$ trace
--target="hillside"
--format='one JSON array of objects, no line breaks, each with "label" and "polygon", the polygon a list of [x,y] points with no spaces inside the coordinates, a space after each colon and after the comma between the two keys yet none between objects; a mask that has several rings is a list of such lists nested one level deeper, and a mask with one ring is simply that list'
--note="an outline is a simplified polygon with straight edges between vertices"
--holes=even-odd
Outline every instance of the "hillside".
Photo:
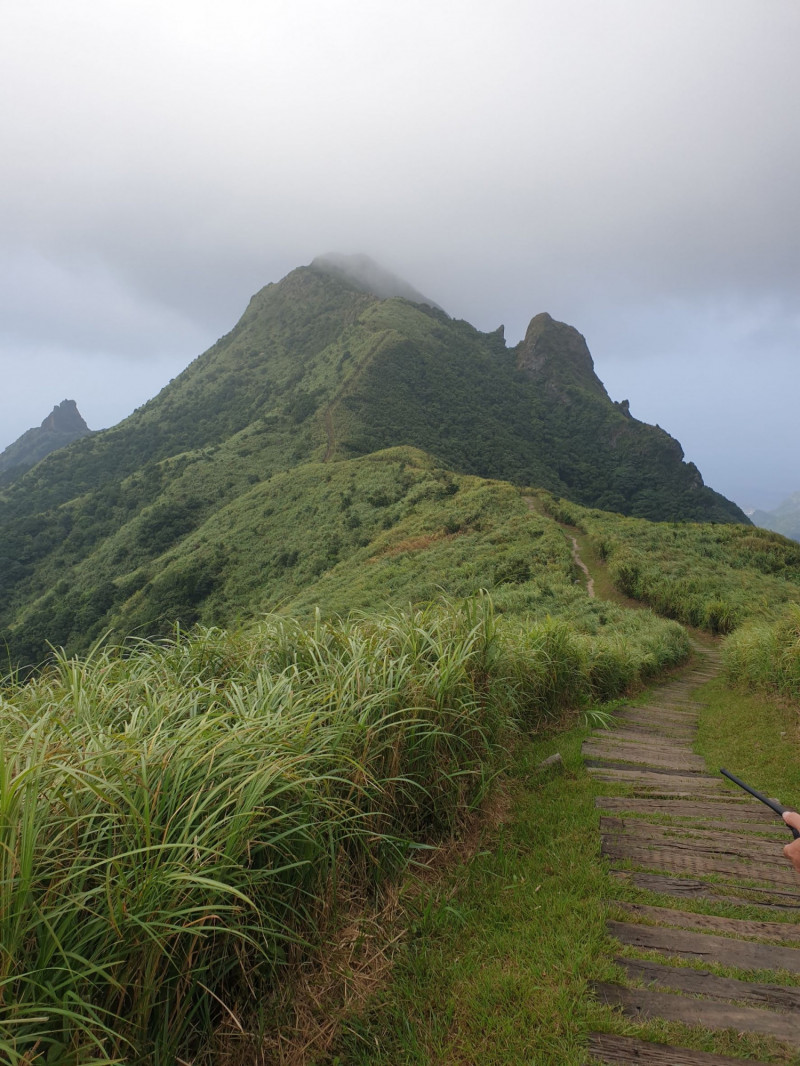
[{"label": "hillside", "polygon": [[[454,319],[401,281],[358,258],[336,257],[299,268],[255,295],[238,324],[149,402],[118,425],[52,454],[0,493],[0,630],[14,657],[34,661],[46,652],[47,641],[78,649],[102,631],[152,633],[173,620],[229,622],[303,595],[342,560],[376,551],[381,535],[448,536],[470,527],[471,518],[442,506],[449,495],[480,491],[465,477],[542,487],[583,504],[654,519],[747,522],[740,509],[710,489],[667,432],[632,419],[626,405],[612,403],[595,373],[585,340],[575,329],[539,313],[520,344],[509,349],[500,330],[487,334]],[[366,457],[400,447],[418,449],[413,455],[366,462]],[[483,572],[453,591],[470,592],[488,577]],[[368,291],[373,280],[381,293],[403,292],[420,300]],[[482,519],[489,529],[502,515]]]},{"label": "hillside", "polygon": [[80,413],[74,400],[64,400],[45,418],[39,427],[29,429],[0,453],[0,487],[10,484],[46,456],[74,441],[90,434],[90,430]]}]

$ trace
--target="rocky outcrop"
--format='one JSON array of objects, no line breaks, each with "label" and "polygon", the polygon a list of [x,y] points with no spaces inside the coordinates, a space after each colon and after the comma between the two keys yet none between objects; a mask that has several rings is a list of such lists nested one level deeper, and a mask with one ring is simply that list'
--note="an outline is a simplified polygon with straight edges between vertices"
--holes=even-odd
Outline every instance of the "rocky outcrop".
[{"label": "rocky outcrop", "polygon": [[524,339],[517,347],[517,367],[532,377],[554,386],[561,385],[571,385],[587,389],[607,398],[606,390],[594,370],[593,361],[584,337],[576,328],[555,320],[545,311],[531,319]]},{"label": "rocky outcrop", "polygon": [[0,454],[0,484],[8,484],[55,450],[63,447],[75,440],[88,435],[91,431],[80,413],[74,400],[65,399],[45,418],[39,427],[28,430]]}]

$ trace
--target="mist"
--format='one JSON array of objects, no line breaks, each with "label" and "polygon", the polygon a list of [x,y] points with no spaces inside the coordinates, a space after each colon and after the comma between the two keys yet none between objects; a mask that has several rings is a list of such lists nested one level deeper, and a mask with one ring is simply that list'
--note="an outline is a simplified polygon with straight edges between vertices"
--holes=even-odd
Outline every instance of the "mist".
[{"label": "mist", "polygon": [[406,3],[402,9],[374,0],[266,4],[125,0],[109,5],[32,0],[2,12],[0,80],[11,106],[0,117],[5,170],[0,222],[0,357],[5,386],[0,397],[0,448],[40,421],[61,398],[74,398],[92,428],[113,424],[143,402],[235,323],[254,291],[325,252],[365,253],[452,314],[488,331],[504,323],[509,344],[520,339],[531,316],[545,309],[585,334],[599,374],[614,399],[628,398],[635,417],[659,423],[680,440],[708,483],[743,505],[767,507],[800,487],[794,455],[794,407],[800,384],[800,264],[798,260],[800,141],[795,113],[800,87],[796,55],[800,10],[793,0],[605,0]]}]

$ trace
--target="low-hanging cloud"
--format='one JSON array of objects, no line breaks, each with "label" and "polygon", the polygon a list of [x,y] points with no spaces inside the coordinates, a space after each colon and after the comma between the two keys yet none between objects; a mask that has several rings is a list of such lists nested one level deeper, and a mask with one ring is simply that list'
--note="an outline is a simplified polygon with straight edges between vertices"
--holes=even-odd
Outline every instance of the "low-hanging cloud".
[{"label": "low-hanging cloud", "polygon": [[[583,331],[614,394],[626,364],[646,409],[658,379],[658,404],[673,404],[661,423],[674,432],[687,403],[674,369],[699,362],[715,368],[761,359],[762,394],[731,392],[706,442],[699,436],[691,456],[714,485],[703,456],[726,418],[767,426],[765,413],[800,384],[794,364],[800,303],[800,262],[798,258],[800,142],[793,110],[800,95],[800,67],[796,61],[800,8],[793,0],[604,0],[410,1],[401,7],[374,0],[306,3],[194,0],[116,2],[29,0],[2,13],[0,84],[18,104],[0,117],[5,177],[0,222],[0,269],[6,284],[0,303],[0,354],[7,386],[0,405],[2,445],[42,417],[57,399],[44,386],[20,403],[25,373],[20,351],[57,352],[62,368],[95,354],[110,394],[136,362],[142,391],[155,392],[182,364],[232,326],[253,291],[324,251],[366,252],[455,314],[487,330],[504,322],[510,340],[521,336],[530,316],[544,308]],[[732,447],[728,492],[739,493],[734,466],[743,460]],[[698,380],[697,388],[712,410],[714,387]],[[773,390],[768,377],[779,371],[789,377]]]}]

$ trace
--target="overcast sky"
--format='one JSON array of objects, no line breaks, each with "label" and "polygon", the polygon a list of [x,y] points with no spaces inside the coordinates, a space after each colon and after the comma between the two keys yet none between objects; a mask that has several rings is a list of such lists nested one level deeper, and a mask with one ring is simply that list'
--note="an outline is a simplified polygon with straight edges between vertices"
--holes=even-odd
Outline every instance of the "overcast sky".
[{"label": "overcast sky", "polygon": [[92,429],[112,425],[150,397],[237,321],[253,292],[324,251],[365,252],[430,296],[452,314],[488,331],[504,322],[509,343],[520,339],[531,316],[544,309],[583,332],[612,399],[629,398],[633,415],[671,431],[711,485],[743,505],[771,507],[800,487],[797,441],[800,361],[800,0],[303,0],[10,0],[0,6],[0,142],[3,146],[0,211],[0,449],[43,418],[63,398],[73,398]]}]

